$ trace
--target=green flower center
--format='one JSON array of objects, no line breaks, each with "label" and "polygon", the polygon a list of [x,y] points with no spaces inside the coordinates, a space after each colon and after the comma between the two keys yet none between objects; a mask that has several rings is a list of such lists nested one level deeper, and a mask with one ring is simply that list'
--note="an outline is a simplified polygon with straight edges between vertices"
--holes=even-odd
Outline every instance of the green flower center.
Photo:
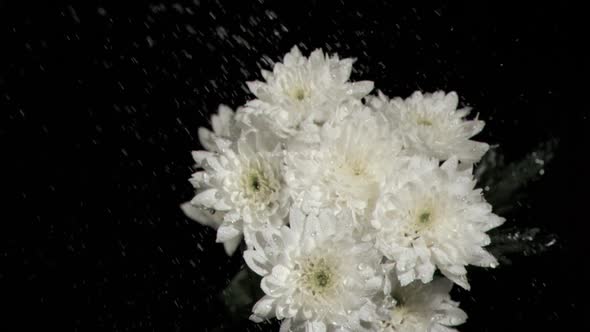
[{"label": "green flower center", "polygon": [[260,189],[261,184],[260,183],[260,179],[258,174],[257,173],[253,173],[250,177],[250,187],[256,192],[258,192]]},{"label": "green flower center", "polygon": [[322,287],[322,288],[327,286],[329,284],[330,280],[330,275],[325,271],[318,271],[315,275],[315,281],[317,285],[317,286]]},{"label": "green flower center", "polygon": [[291,90],[289,94],[290,94],[291,97],[297,101],[301,102],[302,101],[309,95],[306,91],[306,89],[302,87],[298,87],[296,88]]},{"label": "green flower center", "polygon": [[428,211],[424,212],[423,212],[419,215],[418,219],[420,223],[425,224],[429,223],[431,220],[431,213]]},{"label": "green flower center", "polygon": [[299,90],[296,90],[295,94],[295,98],[300,101],[304,99],[305,97],[305,92],[301,89],[297,89]]},{"label": "green flower center", "polygon": [[277,190],[275,182],[265,172],[258,168],[251,168],[243,173],[240,180],[240,185],[245,197],[253,202],[264,204],[269,203],[273,196],[273,193]]},{"label": "green flower center", "polygon": [[323,258],[312,258],[304,262],[302,266],[300,281],[302,287],[313,296],[321,296],[333,289],[336,284],[335,272],[333,266],[331,266],[327,260]]}]

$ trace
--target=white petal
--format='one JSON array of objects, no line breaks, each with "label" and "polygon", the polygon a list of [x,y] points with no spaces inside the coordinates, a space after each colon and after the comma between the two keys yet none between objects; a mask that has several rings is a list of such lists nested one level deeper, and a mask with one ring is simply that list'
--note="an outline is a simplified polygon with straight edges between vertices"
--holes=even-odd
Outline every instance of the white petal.
[{"label": "white petal", "polygon": [[451,328],[438,324],[433,324],[433,325],[431,328],[430,332],[458,332],[458,330]]},{"label": "white petal", "polygon": [[249,268],[256,273],[261,276],[265,276],[271,271],[267,268],[268,262],[267,258],[259,251],[255,250],[245,250],[243,256],[245,261]]},{"label": "white petal", "polygon": [[275,299],[271,297],[267,296],[265,296],[256,303],[253,308],[253,313],[257,316],[263,318],[270,318],[274,317],[273,312],[274,311]]},{"label": "white petal", "polygon": [[198,130],[198,137],[201,144],[206,150],[211,151],[215,151],[216,147],[213,136],[212,137],[212,132],[206,128],[202,127],[201,126]]},{"label": "white petal", "polygon": [[325,332],[327,331],[326,326],[323,322],[317,321],[313,321],[311,322],[307,322],[305,327],[305,331],[308,332]]},{"label": "white petal", "polygon": [[374,83],[371,81],[357,81],[359,82],[355,82],[351,83],[351,87],[348,92],[350,95],[356,98],[361,98],[365,96],[370,93],[374,86]]},{"label": "white petal", "polygon": [[[449,110],[453,111],[457,109],[459,99],[457,93],[453,91],[452,91],[446,95],[444,99],[445,107]],[[444,92],[440,91],[438,92],[444,95]]]},{"label": "white petal", "polygon": [[182,211],[190,218],[204,225],[212,227],[216,229],[218,228],[222,221],[220,217],[216,217],[215,215],[210,213],[201,207],[195,206],[189,202],[185,202],[181,206]]},{"label": "white petal", "polygon": [[438,323],[448,326],[454,326],[462,324],[466,321],[468,317],[466,313],[462,310],[458,308],[450,306],[447,306],[444,311],[445,311],[445,315],[437,320]]},{"label": "white petal", "polygon": [[225,242],[241,235],[243,233],[238,229],[236,228],[234,224],[228,224],[224,223],[218,228],[216,242],[220,243]]},{"label": "white petal", "polygon": [[284,319],[281,324],[279,332],[290,332],[294,331],[291,329],[291,319]]},{"label": "white petal", "polygon": [[210,152],[206,151],[192,151],[192,156],[195,161],[199,166],[203,164],[203,160],[204,161],[208,158],[210,158],[214,156],[214,154]]},{"label": "white petal", "polygon": [[301,233],[303,230],[304,226],[305,216],[301,210],[295,207],[292,207],[290,211],[289,222],[290,220],[290,226],[292,230],[296,233]]},{"label": "white petal", "polygon": [[201,205],[206,207],[213,208],[216,204],[218,200],[216,196],[217,192],[217,189],[213,188],[202,191],[202,192],[198,193],[191,201],[191,204],[196,205]]},{"label": "white petal", "polygon": [[456,284],[460,286],[466,290],[470,290],[470,286],[467,280],[467,279],[466,275],[456,275],[444,270],[440,271],[448,278]]},{"label": "white petal", "polygon": [[278,265],[272,268],[272,276],[278,281],[282,283],[284,283],[289,275],[291,271],[282,265]]},{"label": "white petal", "polygon": [[229,138],[231,131],[232,122],[234,117],[234,112],[228,106],[221,104],[218,109],[218,114],[213,116],[212,115],[211,123],[214,133],[222,137]]},{"label": "white petal", "polygon": [[483,267],[488,267],[495,268],[498,264],[498,262],[495,257],[483,249],[479,248],[475,248],[472,254],[472,258],[470,262],[471,264]]},{"label": "white petal", "polygon": [[281,286],[279,280],[278,280],[271,274],[263,278],[260,284],[260,287],[262,291],[266,294],[276,294],[278,290],[279,290]]},{"label": "white petal", "polygon": [[290,52],[285,55],[283,61],[284,65],[291,66],[300,65],[303,58],[301,53],[297,46],[293,46],[293,47]]},{"label": "white petal", "polygon": [[264,83],[263,83],[259,81],[248,81],[246,83],[251,93],[258,97],[258,91],[260,90]]},{"label": "white petal", "polygon": [[225,251],[228,256],[232,256],[240,244],[242,239],[242,237],[241,236],[237,236],[228,240],[223,243]]},{"label": "white petal", "polygon": [[342,59],[341,61],[340,59],[338,66],[333,70],[334,78],[337,82],[342,83],[346,82],[350,77],[353,61],[352,59]]}]

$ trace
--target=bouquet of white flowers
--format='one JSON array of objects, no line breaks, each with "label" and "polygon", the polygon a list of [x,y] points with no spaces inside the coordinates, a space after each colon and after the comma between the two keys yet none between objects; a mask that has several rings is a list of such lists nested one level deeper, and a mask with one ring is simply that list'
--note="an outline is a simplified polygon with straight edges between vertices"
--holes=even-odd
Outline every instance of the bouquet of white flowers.
[{"label": "bouquet of white flowers", "polygon": [[262,71],[263,81],[248,82],[248,87],[257,98],[234,111],[223,105],[211,119],[212,129],[199,128],[199,138],[206,151],[192,152],[198,168],[190,180],[196,190],[196,197],[181,206],[186,214],[201,223],[217,229],[217,239],[231,256],[244,238],[243,257],[249,268],[262,277],[260,287],[265,295],[253,306],[251,320],[260,321],[275,317],[282,321],[281,331],[455,331],[451,327],[463,323],[467,316],[449,296],[453,284],[469,290],[466,266],[496,267],[497,261],[484,247],[490,244],[489,230],[502,224],[505,220],[495,214],[476,185],[472,168],[489,148],[488,144],[470,140],[485,126],[482,120],[466,118],[470,109],[458,109],[458,95],[453,92],[415,93],[407,98],[389,98],[382,93],[369,95],[374,86],[371,81],[349,82],[353,59],[328,56],[318,49],[305,58],[295,46],[271,71]]}]

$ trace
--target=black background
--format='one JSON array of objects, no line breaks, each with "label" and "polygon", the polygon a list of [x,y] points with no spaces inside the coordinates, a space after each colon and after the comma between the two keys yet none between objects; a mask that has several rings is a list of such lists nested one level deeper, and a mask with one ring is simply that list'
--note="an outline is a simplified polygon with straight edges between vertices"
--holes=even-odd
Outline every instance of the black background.
[{"label": "black background", "polygon": [[[498,145],[508,162],[520,159],[546,139],[559,139],[554,161],[545,166],[545,174],[524,188],[524,196],[513,202],[517,208],[507,216],[506,226],[540,227],[558,237],[556,245],[540,255],[512,255],[513,264],[490,270],[470,268],[471,292],[453,291],[470,318],[461,331],[510,331],[588,329],[587,271],[588,177],[589,110],[587,100],[587,54],[580,50],[587,41],[585,12],[563,1],[549,5],[480,4],[466,5],[439,3],[415,7],[392,5],[390,0],[353,2],[323,1],[227,1],[223,3],[204,1],[166,2],[76,2],[50,5],[32,1],[0,1],[0,140],[3,188],[7,191],[0,220],[0,297],[8,310],[0,310],[0,322],[7,331],[60,328],[64,331],[208,331],[223,325],[226,315],[216,297],[242,265],[241,257],[226,258],[221,246],[214,243],[214,231],[185,218],[177,206],[193,195],[188,179],[192,170],[191,150],[198,149],[197,127],[208,125],[209,116],[221,102],[235,108],[250,98],[243,82],[260,78],[259,68],[269,68],[268,60],[277,61],[296,44],[307,54],[317,47],[356,59],[352,80],[370,79],[386,94],[406,96],[415,90],[457,90],[462,104],[472,106],[488,124],[479,139]],[[260,330],[251,322],[238,329],[225,322],[225,330]],[[277,330],[277,323],[262,325],[264,330]]]}]

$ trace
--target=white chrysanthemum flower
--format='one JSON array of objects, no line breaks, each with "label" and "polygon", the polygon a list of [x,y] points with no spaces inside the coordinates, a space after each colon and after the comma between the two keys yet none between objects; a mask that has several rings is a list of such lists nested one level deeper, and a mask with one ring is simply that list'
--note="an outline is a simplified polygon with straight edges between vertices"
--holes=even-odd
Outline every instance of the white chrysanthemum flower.
[{"label": "white chrysanthemum flower", "polygon": [[470,169],[459,170],[457,158],[451,158],[439,167],[437,160],[415,157],[407,159],[408,164],[393,175],[384,185],[382,194],[377,203],[371,224],[375,228],[376,244],[386,257],[394,261],[397,274],[402,285],[406,285],[417,279],[425,283],[430,282],[436,268],[453,281],[464,288],[469,289],[465,266],[469,264],[493,268],[498,262],[483,247],[490,243],[489,237],[485,232],[503,223],[504,219],[492,213],[492,208],[484,199],[480,189],[474,189],[475,184]]},{"label": "white chrysanthemum flower", "polygon": [[457,110],[458,102],[458,95],[454,92],[446,94],[442,91],[423,94],[417,91],[405,100],[398,97],[390,100],[382,94],[377,97],[370,98],[370,103],[374,108],[382,110],[389,116],[392,123],[401,134],[407,155],[421,154],[429,157],[433,157],[443,161],[455,156],[462,162],[471,163],[478,162],[489,148],[488,144],[474,141],[469,139],[482,130],[485,122],[478,120],[464,120],[470,110],[466,108]]},{"label": "white chrysanthemum flower", "polygon": [[291,136],[304,122],[311,122],[322,123],[340,102],[348,98],[361,98],[367,95],[373,88],[373,83],[369,81],[348,82],[352,68],[353,58],[339,59],[336,55],[329,57],[320,50],[316,50],[307,58],[303,56],[297,47],[293,47],[290,53],[286,54],[282,63],[276,63],[272,72],[263,70],[262,74],[265,82],[258,81],[248,82],[249,89],[258,99],[247,103],[247,111],[264,114],[274,126],[274,130],[283,136]]},{"label": "white chrysanthemum flower", "polygon": [[468,316],[459,307],[459,303],[452,301],[449,294],[454,284],[445,278],[439,278],[427,284],[416,281],[404,287],[394,281],[393,290],[391,297],[387,297],[379,310],[382,318],[372,324],[374,331],[381,332],[449,332],[458,330],[449,327],[460,325],[465,322]]},{"label": "white chrysanthemum flower", "polygon": [[296,201],[308,212],[307,206],[313,205],[317,208],[331,208],[337,213],[343,210],[351,210],[358,216],[364,216],[370,212],[379,194],[379,184],[384,181],[390,169],[395,162],[401,146],[382,114],[370,109],[357,100],[350,100],[340,105],[332,119],[325,123],[321,130],[319,143],[304,150],[287,152],[285,178]]},{"label": "white chrysanthemum flower", "polygon": [[[271,142],[261,142],[257,130],[244,131],[235,144],[220,138],[215,138],[215,152],[199,151],[192,152],[197,165],[203,169],[193,174],[191,182],[197,190],[197,194],[190,203],[193,207],[185,205],[183,209],[189,216],[194,217],[201,223],[218,228],[217,241],[225,244],[226,251],[230,254],[235,250],[241,239],[242,232],[245,236],[246,243],[249,244],[250,235],[256,230],[269,225],[279,227],[283,224],[289,208],[289,196],[282,179],[281,169],[282,153],[278,147],[273,150],[261,149],[261,145],[267,145]],[[202,209],[211,209],[217,212],[218,216],[214,218]]]},{"label": "white chrysanthemum flower", "polygon": [[338,329],[342,331],[356,331],[359,322],[350,317],[359,317],[353,313],[368,305],[372,296],[383,289],[383,275],[380,265],[381,256],[369,243],[359,243],[350,235],[351,217],[340,216],[338,221],[332,212],[327,210],[318,215],[304,215],[299,209],[293,208],[290,214],[290,227],[285,226],[279,230],[273,229],[258,233],[253,249],[244,252],[244,259],[252,270],[263,277],[260,288],[267,294],[254,305],[252,319],[256,321],[274,317],[284,321],[281,331],[322,331]]}]

